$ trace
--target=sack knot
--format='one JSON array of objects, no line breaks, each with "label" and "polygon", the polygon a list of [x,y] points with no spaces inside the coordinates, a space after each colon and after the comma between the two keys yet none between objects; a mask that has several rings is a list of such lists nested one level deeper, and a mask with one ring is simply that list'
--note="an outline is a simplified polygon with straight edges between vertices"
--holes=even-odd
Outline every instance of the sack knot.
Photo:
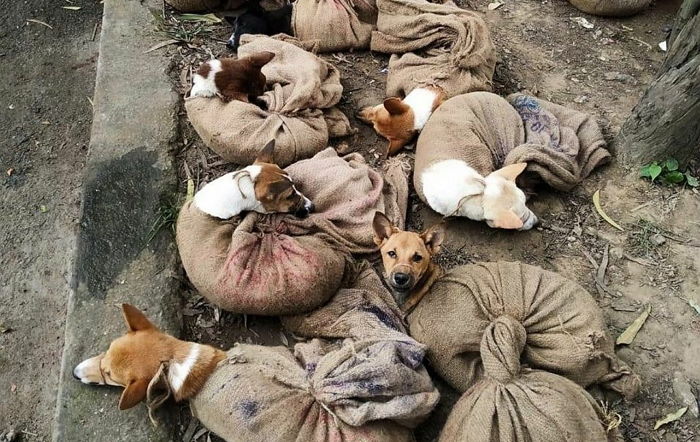
[{"label": "sack knot", "polygon": [[503,315],[498,317],[488,325],[482,337],[480,352],[486,375],[499,383],[508,383],[521,372],[520,356],[526,343],[526,331],[522,323],[509,315]]}]

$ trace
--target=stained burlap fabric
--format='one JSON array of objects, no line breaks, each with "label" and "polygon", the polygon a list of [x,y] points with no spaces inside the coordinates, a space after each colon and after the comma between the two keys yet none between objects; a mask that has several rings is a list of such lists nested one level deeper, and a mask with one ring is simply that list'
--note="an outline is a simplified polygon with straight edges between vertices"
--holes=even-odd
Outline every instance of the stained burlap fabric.
[{"label": "stained burlap fabric", "polygon": [[485,372],[483,379],[469,389],[455,405],[441,434],[440,441],[501,442],[611,442],[620,440],[616,430],[607,432],[603,423],[604,415],[594,399],[578,385],[563,377],[548,372],[521,367],[520,356],[529,338],[520,322],[508,316],[495,317],[486,327],[479,344]]},{"label": "stained burlap fabric", "polygon": [[312,42],[317,52],[325,52],[340,51],[352,49],[368,49],[372,32],[376,27],[377,15],[377,8],[374,0],[295,0],[291,23],[293,33],[296,38],[305,42]]},{"label": "stained burlap fabric", "polygon": [[382,211],[401,226],[404,222],[407,200],[407,178],[402,164],[397,160],[388,164],[383,174],[370,168],[358,153],[340,157],[330,147],[310,159],[296,163],[286,169],[300,190],[316,204],[316,212],[304,219],[282,214],[264,215],[249,213],[240,218],[224,221],[211,217],[197,209],[191,201],[183,206],[178,219],[176,237],[182,263],[192,284],[211,302],[227,310],[242,313],[271,315],[294,314],[310,310],[320,305],[337,291],[347,272],[354,268],[352,254],[370,253],[377,249],[372,239],[372,219],[376,210]]},{"label": "stained burlap fabric", "polygon": [[328,146],[329,138],[348,135],[353,132],[348,120],[335,106],[340,100],[343,91],[338,70],[332,65],[298,46],[293,38],[285,37],[279,39],[258,35],[244,35],[238,56],[245,56],[264,51],[273,52],[276,57],[261,69],[267,80],[267,90],[264,95],[258,98],[264,105],[239,101],[224,102],[218,98],[189,97],[184,101],[189,120],[206,145],[220,155],[224,160],[238,164],[249,164],[253,162],[262,148],[271,138],[276,140],[275,159],[282,166],[310,157]]},{"label": "stained burlap fabric", "polygon": [[417,87],[428,85],[440,86],[449,97],[477,90],[490,90],[496,62],[496,53],[487,25],[477,13],[459,8],[450,1],[443,4],[436,4],[423,0],[377,0],[378,15],[377,30],[372,34],[371,47],[373,51],[393,54],[390,59],[387,81],[387,96],[405,96]]},{"label": "stained burlap fabric", "polygon": [[484,333],[496,318],[506,315],[512,317],[524,327],[528,337],[523,352],[523,361],[530,366],[561,375],[584,387],[596,383],[630,397],[634,396],[640,385],[640,379],[614,354],[614,342],[608,335],[602,313],[595,301],[583,288],[559,275],[540,268],[519,263],[496,262],[462,266],[453,269],[435,283],[429,292],[408,318],[411,336],[427,345],[430,363],[444,379],[459,391],[466,391],[485,374],[479,351]]},{"label": "stained burlap fabric", "polygon": [[569,0],[571,4],[580,10],[587,13],[603,16],[627,16],[635,14],[645,9],[651,5],[652,0]]},{"label": "stained burlap fabric", "polygon": [[514,94],[505,99],[495,94],[484,92],[476,92],[458,96],[444,102],[431,116],[417,140],[414,179],[416,191],[424,201],[422,178],[423,171],[435,163],[445,160],[462,160],[484,176],[506,165],[522,162],[529,163],[526,171],[530,175],[559,190],[570,190],[588,176],[594,168],[608,161],[611,154],[605,149],[605,142],[599,126],[591,116],[575,110],[522,94]]},{"label": "stained burlap fabric", "polygon": [[166,0],[166,3],[181,12],[189,12],[222,11],[239,9],[245,4],[247,0]]}]

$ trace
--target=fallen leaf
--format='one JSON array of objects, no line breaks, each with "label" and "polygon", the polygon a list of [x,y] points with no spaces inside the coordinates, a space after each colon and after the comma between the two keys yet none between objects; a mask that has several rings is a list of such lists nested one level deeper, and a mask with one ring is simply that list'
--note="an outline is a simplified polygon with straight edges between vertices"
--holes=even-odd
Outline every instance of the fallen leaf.
[{"label": "fallen leaf", "polygon": [[637,334],[646,321],[651,311],[651,305],[647,305],[646,309],[632,322],[622,334],[620,334],[615,343],[618,345],[630,344],[635,338]]},{"label": "fallen leaf", "polygon": [[689,407],[683,407],[675,412],[668,414],[661,419],[657,420],[653,429],[656,430],[662,426],[675,421],[681,418],[687,411]]},{"label": "fallen leaf", "polygon": [[281,341],[285,347],[289,345],[289,342],[285,334],[281,331],[280,332],[280,337]]},{"label": "fallen leaf", "polygon": [[620,226],[607,215],[602,208],[600,201],[600,192],[598,189],[593,195],[593,202],[597,212],[604,220],[614,227],[621,231],[625,230]]},{"label": "fallen leaf", "polygon": [[494,10],[500,8],[505,3],[499,2],[493,2],[488,4],[488,10]]},{"label": "fallen leaf", "polygon": [[191,178],[187,180],[187,186],[186,201],[189,201],[193,199],[194,195],[194,182]]},{"label": "fallen leaf", "polygon": [[43,213],[44,213],[48,212],[48,208],[44,205],[41,205],[39,208],[40,212]]},{"label": "fallen leaf", "polygon": [[700,304],[699,304],[693,300],[688,300],[688,304],[699,314],[700,314]]},{"label": "fallen leaf", "polygon": [[81,7],[79,6],[62,6],[63,9],[71,10],[76,11],[81,9]]},{"label": "fallen leaf", "polygon": [[0,324],[0,334],[4,334],[12,332],[13,330],[11,327]]},{"label": "fallen leaf", "polygon": [[223,21],[215,15],[210,13],[211,14],[182,14],[175,17],[178,19],[184,21],[204,22],[213,23],[220,23]]},{"label": "fallen leaf", "polygon": [[167,40],[156,44],[145,51],[142,53],[149,53],[156,50],[169,45],[179,43],[179,40],[171,39],[172,40]]},{"label": "fallen leaf", "polygon": [[15,170],[14,168],[9,168],[6,172],[8,176],[14,175],[13,174]]},{"label": "fallen leaf", "polygon": [[48,27],[49,29],[53,29],[53,27],[47,23],[39,20],[33,19],[26,19],[27,23],[28,22],[39,24]]},{"label": "fallen leaf", "polygon": [[593,29],[594,25],[586,19],[583,17],[573,17],[575,18],[571,18],[571,21],[578,24],[584,28],[587,29]]}]

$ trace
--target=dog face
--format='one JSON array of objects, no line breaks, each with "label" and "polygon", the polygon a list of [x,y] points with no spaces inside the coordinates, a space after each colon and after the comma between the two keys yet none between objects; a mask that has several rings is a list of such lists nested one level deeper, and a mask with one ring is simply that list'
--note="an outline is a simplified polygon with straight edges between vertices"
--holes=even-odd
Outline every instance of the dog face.
[{"label": "dog face", "polygon": [[413,139],[416,133],[413,110],[405,103],[398,98],[392,97],[387,99],[381,104],[364,108],[358,112],[358,117],[365,123],[372,124],[376,132],[385,138],[389,141],[388,154],[394,154]]},{"label": "dog face", "polygon": [[373,222],[374,236],[374,241],[380,248],[386,281],[390,287],[398,304],[403,305],[411,291],[422,278],[430,267],[432,256],[438,253],[444,238],[444,227],[440,224],[434,226],[420,234],[413,232],[402,231],[392,224],[388,218],[381,212],[376,212]]},{"label": "dog face", "polygon": [[314,211],[315,207],[311,200],[298,191],[295,185],[287,173],[274,163],[273,157],[275,141],[271,140],[263,149],[254,164],[261,168],[254,181],[254,186],[256,199],[260,202],[267,213],[292,213],[299,217],[305,217]]},{"label": "dog face", "polygon": [[485,220],[490,227],[508,229],[528,230],[538,224],[538,218],[526,205],[526,195],[515,183],[516,178],[526,169],[528,163],[517,163],[502,168],[488,175],[484,180],[485,185],[482,200],[483,214]]},{"label": "dog face", "polygon": [[253,2],[247,11],[235,18],[227,17],[227,19],[234,29],[233,33],[227,42],[227,46],[233,50],[237,50],[240,44],[240,39],[243,34],[256,34],[273,35],[281,33],[291,34],[290,27],[293,5],[289,4],[275,10],[267,11],[260,6],[257,2]]},{"label": "dog face", "polygon": [[84,383],[89,384],[120,386],[125,388],[120,399],[119,408],[123,410],[134,406],[144,399],[150,382],[156,375],[162,362],[172,358],[172,345],[173,338],[161,332],[136,308],[127,304],[122,304],[122,311],[128,330],[127,334],[113,341],[106,352],[85,360],[78,364],[73,371],[74,377]]},{"label": "dog face", "polygon": [[270,52],[260,52],[236,59],[232,58],[225,58],[208,61],[202,64],[193,78],[193,86],[190,92],[190,97],[219,97],[226,102],[234,100],[249,102],[249,97],[258,97],[264,93],[266,84],[266,78],[261,69],[274,58],[275,54]]}]

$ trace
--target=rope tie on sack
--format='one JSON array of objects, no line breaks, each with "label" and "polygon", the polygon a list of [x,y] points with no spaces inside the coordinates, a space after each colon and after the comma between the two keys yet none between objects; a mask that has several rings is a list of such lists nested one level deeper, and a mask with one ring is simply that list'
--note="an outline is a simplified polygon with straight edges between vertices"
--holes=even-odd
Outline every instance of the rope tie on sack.
[{"label": "rope tie on sack", "polygon": [[488,325],[482,337],[480,348],[481,357],[486,375],[496,381],[503,384],[510,382],[513,378],[519,375],[521,368],[520,357],[526,342],[526,331],[521,322],[510,316],[504,315],[498,317]]}]

